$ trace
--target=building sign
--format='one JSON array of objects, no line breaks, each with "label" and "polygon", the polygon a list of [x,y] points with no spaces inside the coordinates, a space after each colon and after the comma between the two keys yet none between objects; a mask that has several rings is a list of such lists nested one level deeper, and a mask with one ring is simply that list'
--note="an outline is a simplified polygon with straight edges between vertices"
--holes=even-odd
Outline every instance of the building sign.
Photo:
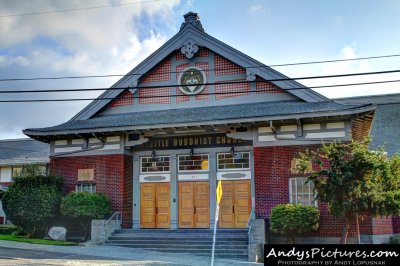
[{"label": "building sign", "polygon": [[150,138],[149,141],[139,146],[135,146],[135,150],[139,151],[148,150],[158,150],[181,149],[195,148],[216,147],[244,146],[252,146],[252,140],[245,140],[235,139],[228,137],[224,134],[214,134],[212,135],[206,135],[186,136],[162,137],[158,137]]},{"label": "building sign", "polygon": [[78,169],[78,181],[93,181],[94,179],[94,169]]},{"label": "building sign", "polygon": [[171,178],[170,174],[166,174],[162,173],[158,174],[159,173],[155,173],[153,174],[141,174],[139,177],[139,182],[141,183],[158,182],[170,182]]},{"label": "building sign", "polygon": [[208,174],[179,174],[178,177],[178,181],[201,181],[210,179]]},{"label": "building sign", "polygon": [[242,180],[251,179],[251,171],[236,171],[232,172],[217,172],[217,180]]},{"label": "building sign", "polygon": [[188,95],[192,95],[200,93],[204,88],[206,86],[201,84],[207,83],[206,82],[206,76],[204,72],[200,69],[196,67],[190,67],[188,68],[187,68],[180,74],[179,79],[178,78],[180,87],[179,88],[184,94]]}]

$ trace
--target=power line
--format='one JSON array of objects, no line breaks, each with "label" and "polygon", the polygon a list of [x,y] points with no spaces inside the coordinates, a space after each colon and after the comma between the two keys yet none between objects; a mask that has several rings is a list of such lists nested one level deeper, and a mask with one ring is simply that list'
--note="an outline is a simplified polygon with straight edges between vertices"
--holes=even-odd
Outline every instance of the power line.
[{"label": "power line", "polygon": [[[71,76],[49,77],[43,77],[21,78],[6,78],[0,79],[0,82],[21,81],[27,81],[50,80],[75,79],[98,78],[110,78],[114,77],[135,76],[142,76],[150,74],[152,72],[145,72],[147,73],[121,74],[116,74],[94,75]],[[364,57],[349,59],[328,60],[320,61],[303,62],[280,64],[273,65],[243,66],[240,67],[247,69],[275,67],[287,66],[302,65],[314,64],[327,63],[339,62],[348,61],[365,60],[370,59],[389,58],[394,57],[400,57],[400,54],[394,54],[390,55],[384,55],[378,56]],[[233,68],[214,68],[212,69],[202,69],[206,72],[231,70]],[[156,74],[175,74],[181,73],[184,71],[163,71]]]},{"label": "power line", "polygon": [[[0,100],[0,103],[16,103],[37,102],[53,102],[76,101],[90,101],[113,100],[117,100],[125,98],[123,97],[117,97],[113,98],[83,98],[61,99],[44,99],[10,100]],[[331,85],[315,86],[304,88],[303,87],[286,89],[289,90],[300,90],[315,89],[337,87],[353,86],[362,85],[367,85],[376,84],[389,83],[400,82],[400,80],[392,80],[388,81],[368,82],[358,83],[354,83]],[[271,92],[271,89],[262,89],[254,91],[249,90],[247,91],[240,91],[220,92],[206,93],[202,93],[196,94],[200,96],[215,95],[240,94],[254,92],[258,93],[265,92]],[[171,94],[173,95],[168,94],[168,95],[144,96],[132,96],[131,98],[136,99],[134,98],[140,99],[157,98],[180,97],[190,97],[185,94]]]},{"label": "power line", "polygon": [[117,7],[129,5],[141,4],[153,2],[162,1],[164,0],[150,0],[148,1],[142,1],[136,2],[124,3],[112,5],[95,6],[82,8],[78,8],[59,10],[50,11],[36,12],[19,14],[1,15],[0,14],[0,18],[14,17],[23,16],[42,15],[50,14],[55,13],[59,13],[70,12],[86,10],[97,9],[113,7]]},{"label": "power line", "polygon": [[[342,74],[332,75],[314,76],[291,78],[272,79],[264,80],[259,80],[249,81],[245,80],[241,81],[224,81],[209,83],[195,84],[199,86],[206,85],[224,85],[237,84],[256,83],[277,82],[299,80],[321,79],[326,78],[336,78],[356,76],[373,75],[387,74],[394,73],[399,73],[400,70],[388,70],[386,71],[366,72],[358,73]],[[32,90],[10,90],[0,90],[0,94],[9,93],[34,93],[57,92],[66,92],[89,91],[95,91],[114,90],[133,89],[137,87],[130,87],[114,88],[93,88],[71,89],[64,89]],[[167,84],[169,85],[164,85],[142,86],[136,88],[143,89],[166,88],[173,87],[178,87],[182,85],[176,84]],[[303,89],[307,89],[311,87],[307,87],[305,88],[294,88],[296,90]],[[284,90],[289,90],[294,89],[292,88]]]}]

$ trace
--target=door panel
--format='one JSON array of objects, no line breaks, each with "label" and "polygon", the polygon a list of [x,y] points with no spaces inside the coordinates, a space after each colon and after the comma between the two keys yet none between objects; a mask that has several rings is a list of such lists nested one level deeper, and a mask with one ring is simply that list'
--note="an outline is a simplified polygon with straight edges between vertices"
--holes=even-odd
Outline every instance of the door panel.
[{"label": "door panel", "polygon": [[233,181],[222,181],[222,198],[220,203],[219,218],[219,227],[222,228],[234,228],[235,224],[234,219],[234,215],[233,211],[234,205],[234,189],[235,189]]},{"label": "door panel", "polygon": [[209,182],[179,182],[179,228],[209,228],[209,221],[210,217],[209,210]]},{"label": "door panel", "polygon": [[227,181],[225,179],[222,183],[222,198],[220,204],[219,227],[222,228],[242,228],[247,227],[247,224],[251,209],[251,197],[250,180]]},{"label": "door panel", "polygon": [[209,197],[209,183],[207,182],[194,182],[194,191],[195,213],[195,227],[198,228],[208,228],[210,227],[209,220],[210,222]]},{"label": "door panel", "polygon": [[169,228],[170,226],[170,184],[168,183],[157,183],[156,186],[156,227],[159,228]]},{"label": "door panel", "polygon": [[141,186],[141,212],[140,216],[141,224],[141,228],[170,228],[170,183],[142,183]]},{"label": "door panel", "polygon": [[247,227],[248,219],[250,214],[251,208],[251,199],[250,180],[245,180],[243,181],[234,181],[235,183],[235,228],[242,228]]},{"label": "door panel", "polygon": [[151,183],[144,183],[146,184],[141,184],[141,215],[140,213],[141,227],[144,228],[155,228],[156,224],[155,217],[155,205],[156,207],[155,198],[155,184]]},{"label": "door panel", "polygon": [[179,203],[178,201],[179,207],[179,228],[193,228],[194,226],[194,197],[193,183],[191,182],[179,182]]}]

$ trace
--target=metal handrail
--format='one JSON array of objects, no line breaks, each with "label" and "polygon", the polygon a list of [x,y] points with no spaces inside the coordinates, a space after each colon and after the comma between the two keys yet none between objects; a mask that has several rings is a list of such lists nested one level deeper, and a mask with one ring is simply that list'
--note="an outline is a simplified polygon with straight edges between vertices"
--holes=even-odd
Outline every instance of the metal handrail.
[{"label": "metal handrail", "polygon": [[103,238],[103,243],[105,243],[106,239],[106,235],[108,238],[108,224],[112,221],[115,216],[117,218],[115,219],[121,226],[122,222],[122,212],[114,212],[108,220],[104,223]]},{"label": "metal handrail", "polygon": [[251,230],[251,228],[250,221],[253,215],[254,211],[254,209],[252,208],[249,216],[247,224],[248,230],[248,236],[250,236]]}]

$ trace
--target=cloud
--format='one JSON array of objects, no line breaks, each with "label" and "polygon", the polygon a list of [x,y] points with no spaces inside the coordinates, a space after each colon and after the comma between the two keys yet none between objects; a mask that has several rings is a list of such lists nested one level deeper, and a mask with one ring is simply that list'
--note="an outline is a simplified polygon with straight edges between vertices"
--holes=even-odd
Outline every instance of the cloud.
[{"label": "cloud", "polygon": [[[28,16],[0,17],[0,78],[17,78],[123,74],[128,72],[176,33],[176,19],[174,10],[182,6],[180,0],[150,1],[137,4],[85,10]],[[87,105],[87,102],[37,103],[0,103],[0,138],[23,137],[21,130],[25,128],[51,126],[65,122]],[[133,1],[81,1],[77,0],[63,1],[0,1],[1,15],[18,14],[98,6],[111,4],[115,5],[133,3]],[[120,78],[108,78],[48,81],[0,82],[0,89],[15,89],[82,88],[109,87]],[[1,99],[74,98],[96,98],[102,91],[90,92],[46,94],[2,94]]]},{"label": "cloud", "polygon": [[266,11],[265,10],[264,6],[260,4],[256,4],[249,6],[248,11],[250,14],[254,14],[262,12]]}]

